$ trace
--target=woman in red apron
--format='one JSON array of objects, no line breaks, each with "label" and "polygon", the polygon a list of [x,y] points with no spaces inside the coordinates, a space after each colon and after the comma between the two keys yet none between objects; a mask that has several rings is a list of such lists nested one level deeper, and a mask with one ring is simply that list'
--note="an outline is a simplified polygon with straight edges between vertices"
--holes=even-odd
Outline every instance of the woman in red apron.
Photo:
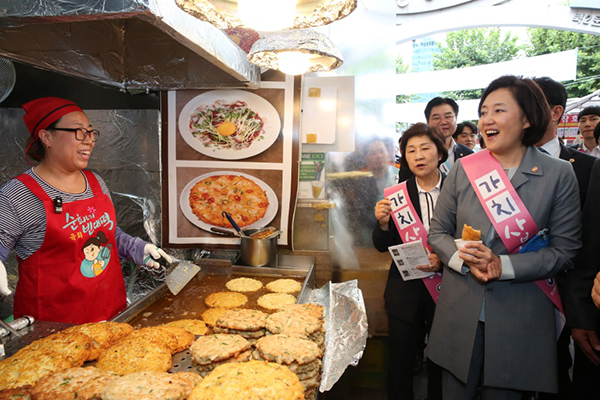
[{"label": "woman in red apron", "polygon": [[0,232],[0,294],[9,295],[3,262],[13,249],[17,254],[19,277],[14,299],[14,316],[30,315],[39,320],[77,323],[96,322],[112,318],[126,307],[126,293],[119,258],[130,259],[140,265],[145,264],[152,268],[161,268],[155,260],[162,256],[170,260],[162,250],[138,238],[131,237],[118,228],[113,204],[105,184],[96,174],[85,170],[100,132],[93,128],[84,112],[73,102],[58,98],[48,97],[34,100],[23,105],[26,112],[24,119],[31,135],[27,143],[26,156],[39,164],[8,182],[0,190],[0,216],[3,222]]}]

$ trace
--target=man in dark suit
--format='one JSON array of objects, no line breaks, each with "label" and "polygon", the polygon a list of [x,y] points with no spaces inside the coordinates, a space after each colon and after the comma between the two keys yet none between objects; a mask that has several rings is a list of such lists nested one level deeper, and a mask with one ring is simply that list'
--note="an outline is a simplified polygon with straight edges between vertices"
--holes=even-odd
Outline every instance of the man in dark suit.
[{"label": "man in dark suit", "polygon": [[[551,120],[542,139],[536,145],[540,151],[554,157],[562,159],[571,163],[577,178],[580,197],[580,204],[582,208],[585,202],[591,173],[595,158],[559,143],[557,135],[557,130],[566,106],[567,96],[566,90],[562,84],[548,77],[541,77],[533,79],[541,88],[551,108]],[[572,364],[571,356],[569,350],[571,327],[575,328],[571,323],[569,316],[569,310],[567,310],[567,324],[557,342],[559,381],[559,394],[540,393],[539,400],[554,399],[568,399],[577,398],[572,396],[572,386],[568,371]],[[566,282],[569,272],[564,271],[556,276],[558,288],[562,299],[567,298]],[[576,338],[577,329],[573,329],[573,337]],[[579,268],[579,263],[576,258],[575,269]]]},{"label": "man in dark suit", "polygon": [[[473,153],[471,149],[455,142],[452,136],[457,131],[457,118],[459,110],[458,104],[452,98],[446,98],[436,97],[427,103],[424,113],[428,125],[437,130],[443,135],[448,152],[448,158],[446,162],[440,166],[440,172],[447,174],[456,160]],[[411,171],[407,168],[401,168],[399,175],[399,182],[403,182],[413,175]]]},{"label": "man in dark suit", "polygon": [[[593,305],[591,293],[593,286],[597,286],[600,278],[600,231],[598,227],[600,220],[600,184],[600,159],[596,159],[592,169],[586,202],[583,209],[582,234],[582,249],[576,261],[576,268],[567,274],[567,295],[565,301],[565,308],[567,315],[567,322],[572,329],[572,335],[575,342],[575,359],[573,371],[573,399],[582,400],[598,399],[600,391],[600,310]],[[598,290],[595,290],[596,301],[598,301]]]}]

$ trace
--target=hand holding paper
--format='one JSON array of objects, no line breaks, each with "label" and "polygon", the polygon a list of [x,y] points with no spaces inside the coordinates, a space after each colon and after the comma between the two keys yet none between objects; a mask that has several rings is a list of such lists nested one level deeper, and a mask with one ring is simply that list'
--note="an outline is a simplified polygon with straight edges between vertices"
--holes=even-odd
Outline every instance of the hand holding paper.
[{"label": "hand holding paper", "polygon": [[390,218],[392,209],[391,204],[389,200],[385,198],[376,203],[375,210],[375,217],[378,221],[383,230],[387,230],[387,228]]}]

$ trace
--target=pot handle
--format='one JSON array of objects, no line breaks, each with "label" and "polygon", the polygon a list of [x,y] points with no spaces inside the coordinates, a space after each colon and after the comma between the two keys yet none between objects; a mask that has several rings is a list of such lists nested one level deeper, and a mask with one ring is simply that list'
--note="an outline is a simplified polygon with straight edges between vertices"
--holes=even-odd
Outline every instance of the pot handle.
[{"label": "pot handle", "polygon": [[246,236],[241,229],[237,224],[229,213],[225,211],[222,211],[222,216],[223,216],[228,219],[228,220],[234,229],[242,236]]}]

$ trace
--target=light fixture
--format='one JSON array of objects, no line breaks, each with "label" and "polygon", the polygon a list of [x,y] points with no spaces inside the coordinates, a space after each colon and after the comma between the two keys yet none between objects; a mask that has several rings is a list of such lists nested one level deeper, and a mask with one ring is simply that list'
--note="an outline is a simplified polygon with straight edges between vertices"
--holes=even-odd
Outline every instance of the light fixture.
[{"label": "light fixture", "polygon": [[175,0],[177,5],[186,12],[202,20],[207,21],[221,29],[243,26],[263,32],[287,29],[298,29],[326,25],[345,17],[354,11],[357,5],[357,0]]},{"label": "light fixture", "polygon": [[254,43],[247,57],[248,61],[264,68],[279,70],[287,74],[294,75],[310,72],[330,71],[343,65],[343,58],[341,52],[327,36],[312,29],[300,29],[289,31],[282,31],[265,36]]}]

